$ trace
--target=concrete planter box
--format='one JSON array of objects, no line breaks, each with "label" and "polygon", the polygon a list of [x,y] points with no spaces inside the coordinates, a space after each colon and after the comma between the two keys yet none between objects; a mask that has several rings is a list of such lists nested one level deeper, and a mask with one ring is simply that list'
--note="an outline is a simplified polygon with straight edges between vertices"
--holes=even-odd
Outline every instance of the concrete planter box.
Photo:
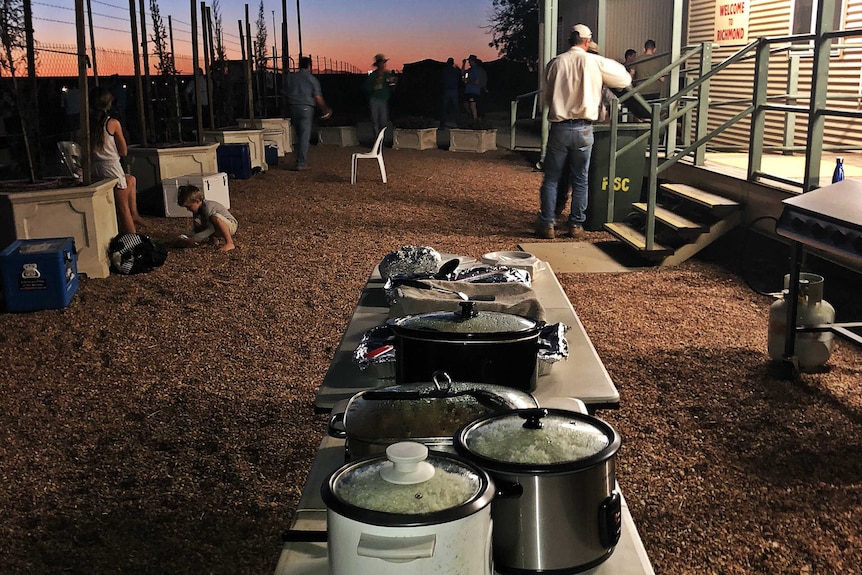
[{"label": "concrete planter box", "polygon": [[356,126],[323,126],[318,128],[318,135],[320,144],[327,145],[335,145],[343,147],[358,146],[359,143]]},{"label": "concrete planter box", "polygon": [[216,142],[223,144],[244,143],[248,144],[251,157],[251,164],[252,170],[267,171],[268,165],[265,160],[264,137],[264,130],[253,128],[237,128],[227,128],[216,130],[203,130],[203,142]]},{"label": "concrete planter box", "polygon": [[[93,278],[104,278],[110,275],[108,248],[110,241],[118,232],[113,190],[116,179],[98,181],[88,186],[78,185],[72,187],[14,191],[0,193],[0,224],[3,228],[3,248],[16,239],[27,239],[73,237],[78,258],[77,267],[79,272]],[[13,229],[15,237],[7,238],[6,234]]]},{"label": "concrete planter box", "polygon": [[394,149],[412,149],[416,150],[433,149],[437,149],[437,128],[411,129],[396,128],[394,131],[393,142]]},{"label": "concrete planter box", "polygon": [[193,174],[210,174],[218,172],[216,150],[219,143],[212,142],[200,145],[182,145],[159,147],[130,147],[126,159],[129,173],[137,178],[137,194],[139,211],[154,214],[162,214],[164,210],[162,187],[162,180]]},{"label": "concrete planter box", "polygon": [[450,145],[449,150],[457,152],[462,151],[481,153],[492,150],[496,150],[496,129],[486,130],[454,129],[449,130],[450,138]]},{"label": "concrete planter box", "polygon": [[259,119],[237,119],[238,127],[247,129],[251,128],[264,130],[264,141],[274,141],[278,146],[278,155],[283,156],[288,153],[292,152],[292,144],[291,121],[287,118],[263,118]]}]

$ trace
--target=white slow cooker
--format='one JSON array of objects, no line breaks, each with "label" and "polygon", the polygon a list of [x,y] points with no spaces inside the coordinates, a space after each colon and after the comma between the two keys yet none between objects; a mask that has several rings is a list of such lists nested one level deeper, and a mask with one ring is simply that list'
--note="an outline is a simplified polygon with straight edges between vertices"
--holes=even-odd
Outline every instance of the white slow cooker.
[{"label": "white slow cooker", "polygon": [[477,466],[454,456],[429,451],[425,445],[414,442],[400,442],[388,446],[386,455],[355,460],[335,471],[322,485],[321,494],[327,506],[329,569],[330,575],[420,575],[433,574],[493,575],[491,549],[492,536],[490,505],[494,495],[494,485],[488,474]]}]

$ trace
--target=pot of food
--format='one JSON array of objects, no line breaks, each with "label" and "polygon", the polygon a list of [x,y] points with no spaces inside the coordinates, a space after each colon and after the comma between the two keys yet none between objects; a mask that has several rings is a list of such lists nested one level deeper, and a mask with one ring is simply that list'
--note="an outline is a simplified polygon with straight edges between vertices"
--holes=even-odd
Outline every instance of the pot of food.
[{"label": "pot of food", "polygon": [[492,575],[490,505],[495,494],[493,481],[481,468],[456,456],[429,452],[424,445],[413,442],[400,442],[387,447],[386,455],[361,459],[347,464],[330,475],[320,489],[326,507],[330,575],[412,575],[437,574]]},{"label": "pot of food", "polygon": [[328,426],[328,435],[345,439],[348,458],[355,458],[384,453],[388,445],[405,440],[420,442],[432,449],[454,453],[453,437],[458,429],[470,421],[497,413],[537,407],[536,400],[529,393],[508,387],[479,383],[453,382],[446,373],[438,372],[433,375],[431,382],[390,386],[356,393],[348,402],[345,411],[331,415]]},{"label": "pot of food", "polygon": [[585,414],[560,409],[529,409],[491,416],[469,423],[458,432],[455,438],[455,451],[488,472],[497,485],[497,489],[508,494],[495,499],[491,509],[494,525],[493,544],[495,569],[502,574],[514,574],[526,571],[573,573],[593,568],[610,557],[619,539],[621,530],[621,497],[615,488],[615,462],[621,441],[614,429],[602,420]]},{"label": "pot of food", "polygon": [[395,377],[398,384],[427,381],[435,371],[444,370],[457,380],[496,384],[529,391],[535,390],[537,378],[537,356],[539,348],[539,335],[546,322],[503,312],[476,310],[474,301],[460,302],[460,310],[455,312],[444,311],[390,318],[387,322],[395,334]]}]

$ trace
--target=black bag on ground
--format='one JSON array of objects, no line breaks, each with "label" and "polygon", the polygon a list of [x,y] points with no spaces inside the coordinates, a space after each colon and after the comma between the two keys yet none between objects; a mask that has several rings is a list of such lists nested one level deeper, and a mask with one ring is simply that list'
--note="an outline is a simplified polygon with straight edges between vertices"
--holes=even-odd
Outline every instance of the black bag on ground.
[{"label": "black bag on ground", "polygon": [[163,265],[167,258],[168,250],[164,245],[154,242],[147,236],[140,234],[127,234],[115,236],[109,244],[109,256],[112,268],[115,272],[123,274],[133,274],[150,272],[155,268]]}]

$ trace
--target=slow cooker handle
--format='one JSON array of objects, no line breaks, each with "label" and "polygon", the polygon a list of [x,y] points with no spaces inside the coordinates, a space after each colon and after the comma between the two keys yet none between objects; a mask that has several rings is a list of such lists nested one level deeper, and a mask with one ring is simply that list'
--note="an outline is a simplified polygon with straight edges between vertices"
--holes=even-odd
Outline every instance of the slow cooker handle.
[{"label": "slow cooker handle", "polygon": [[524,489],[520,483],[505,482],[498,478],[496,478],[494,483],[496,488],[495,497],[504,498],[519,498],[523,496]]},{"label": "slow cooker handle", "polygon": [[621,534],[621,495],[614,490],[602,503],[599,508],[599,515],[598,520],[600,544],[607,549],[613,548],[619,541]]},{"label": "slow cooker handle", "polygon": [[335,414],[331,415],[327,424],[327,432],[329,436],[340,439],[347,439],[347,434],[346,429],[344,426],[344,412],[340,412]]},{"label": "slow cooker handle", "polygon": [[436,534],[418,535],[410,537],[389,537],[362,532],[360,536],[357,551],[358,556],[375,558],[394,563],[404,563],[419,559],[433,558],[436,541]]}]

